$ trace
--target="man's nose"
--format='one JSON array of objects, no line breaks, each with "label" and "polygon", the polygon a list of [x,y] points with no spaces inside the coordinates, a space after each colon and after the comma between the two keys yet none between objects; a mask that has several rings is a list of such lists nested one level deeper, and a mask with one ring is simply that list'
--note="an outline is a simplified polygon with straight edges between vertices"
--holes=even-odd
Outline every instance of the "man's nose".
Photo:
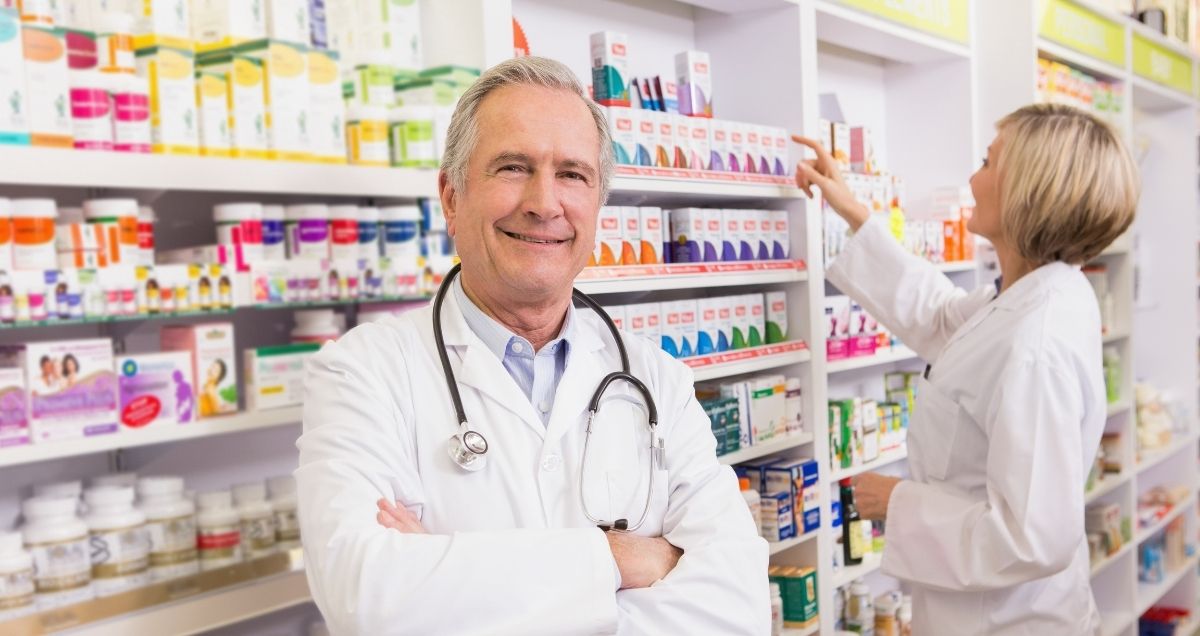
[{"label": "man's nose", "polygon": [[527,181],[524,195],[523,206],[523,212],[534,214],[544,219],[548,219],[561,215],[563,211],[558,197],[556,176],[553,170],[539,170]]}]

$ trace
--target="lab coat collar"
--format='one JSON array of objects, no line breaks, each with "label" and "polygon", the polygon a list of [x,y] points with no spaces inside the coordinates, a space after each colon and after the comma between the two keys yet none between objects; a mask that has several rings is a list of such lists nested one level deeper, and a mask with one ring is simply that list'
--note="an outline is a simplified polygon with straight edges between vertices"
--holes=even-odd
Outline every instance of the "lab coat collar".
[{"label": "lab coat collar", "polygon": [[[590,311],[575,312],[578,349],[574,349],[556,391],[553,408],[546,432],[545,445],[552,448],[571,427],[579,425],[579,418],[585,411],[596,389],[607,374],[620,370],[619,356],[611,356],[617,360],[606,360],[604,356],[597,353],[611,337],[602,321]],[[609,395],[615,395],[625,390],[619,381],[611,387]]]}]

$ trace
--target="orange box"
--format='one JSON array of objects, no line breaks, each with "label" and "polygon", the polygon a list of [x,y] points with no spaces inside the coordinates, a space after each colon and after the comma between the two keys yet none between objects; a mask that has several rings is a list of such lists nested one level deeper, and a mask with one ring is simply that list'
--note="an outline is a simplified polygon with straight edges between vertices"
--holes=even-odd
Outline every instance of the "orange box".
[{"label": "orange box", "polygon": [[961,226],[961,219],[952,221],[943,221],[944,253],[944,260],[947,262],[962,261],[963,257]]}]

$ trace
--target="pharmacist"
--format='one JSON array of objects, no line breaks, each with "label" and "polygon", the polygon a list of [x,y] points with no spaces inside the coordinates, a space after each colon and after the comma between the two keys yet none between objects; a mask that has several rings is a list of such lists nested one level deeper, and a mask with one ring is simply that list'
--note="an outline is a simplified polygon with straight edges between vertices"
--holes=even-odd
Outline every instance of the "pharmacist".
[{"label": "pharmacist", "polygon": [[799,165],[797,184],[809,193],[814,185],[857,234],[829,269],[829,280],[859,302],[930,364],[919,385],[908,441],[911,478],[906,481],[867,473],[856,482],[856,496],[863,518],[886,520],[887,536],[882,571],[911,585],[915,633],[926,635],[1099,634],[1100,623],[1090,586],[1089,552],[1084,529],[1084,484],[1106,422],[1100,317],[1094,292],[1078,267],[1096,256],[1131,225],[1139,193],[1137,170],[1115,130],[1088,113],[1062,106],[1040,105],[1022,108],[999,121],[997,137],[970,183],[977,205],[967,227],[994,244],[1002,275],[997,284],[964,293],[928,263],[903,251],[882,219],[875,219],[849,194],[828,152],[809,139],[796,139],[818,150],[818,159]]},{"label": "pharmacist", "polygon": [[[666,457],[652,457],[644,397],[626,381],[610,385],[588,441],[586,470],[581,469],[589,402],[604,377],[622,366],[611,333],[592,311],[571,307],[572,284],[593,249],[597,217],[609,189],[613,160],[605,118],[564,65],[540,58],[517,58],[490,69],[461,99],[452,120],[439,184],[446,219],[462,261],[461,273],[445,296],[439,319],[453,381],[446,378],[435,339],[432,307],[356,328],[315,355],[308,370],[298,477],[301,527],[312,594],[334,633],[517,634],[687,633],[766,634],[770,623],[766,544],[756,531],[731,469],[719,465],[707,417],[695,399],[691,371],[642,338],[625,338],[633,376],[645,383],[656,407]],[[450,386],[458,389],[475,450],[487,450],[473,459],[463,448]],[[596,520],[619,520],[636,532],[601,531]]]}]

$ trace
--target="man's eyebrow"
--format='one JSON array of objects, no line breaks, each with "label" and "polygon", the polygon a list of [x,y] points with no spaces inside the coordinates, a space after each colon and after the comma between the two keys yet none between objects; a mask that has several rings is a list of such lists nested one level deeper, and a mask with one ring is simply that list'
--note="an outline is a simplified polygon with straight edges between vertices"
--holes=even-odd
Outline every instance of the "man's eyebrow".
[{"label": "man's eyebrow", "polygon": [[504,151],[493,157],[489,163],[489,166],[494,166],[501,163],[510,162],[529,164],[533,162],[529,155],[523,153],[512,151]]},{"label": "man's eyebrow", "polygon": [[559,163],[558,167],[561,169],[568,169],[578,171],[583,173],[588,177],[593,177],[597,174],[597,170],[592,164],[582,160],[572,159],[567,159]]}]

